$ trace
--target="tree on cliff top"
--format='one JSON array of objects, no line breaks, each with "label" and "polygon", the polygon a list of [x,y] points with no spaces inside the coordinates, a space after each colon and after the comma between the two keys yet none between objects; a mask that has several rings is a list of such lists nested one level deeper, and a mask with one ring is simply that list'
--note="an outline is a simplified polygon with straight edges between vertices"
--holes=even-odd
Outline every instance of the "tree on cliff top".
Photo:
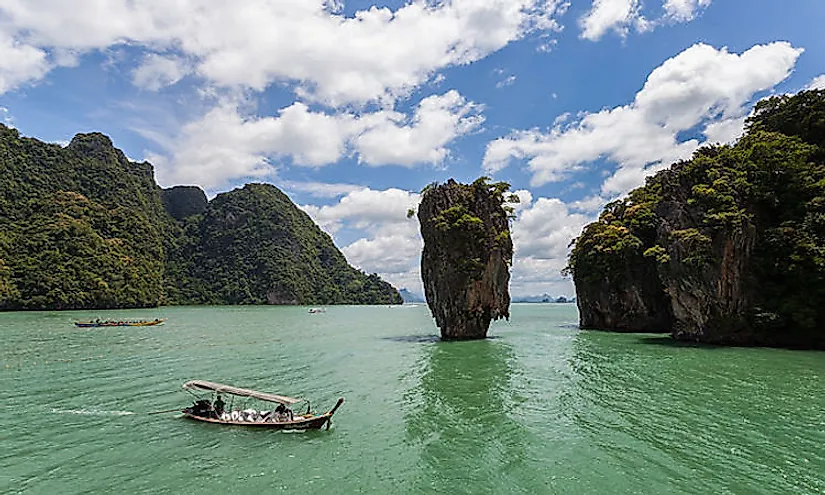
[{"label": "tree on cliff top", "polygon": [[795,95],[787,95],[775,96],[761,100],[755,107],[754,113],[746,120],[746,128],[751,133],[758,131],[778,132],[790,136],[795,136],[810,144],[819,147],[821,152],[825,153],[825,90],[815,90],[811,91],[803,91]]}]

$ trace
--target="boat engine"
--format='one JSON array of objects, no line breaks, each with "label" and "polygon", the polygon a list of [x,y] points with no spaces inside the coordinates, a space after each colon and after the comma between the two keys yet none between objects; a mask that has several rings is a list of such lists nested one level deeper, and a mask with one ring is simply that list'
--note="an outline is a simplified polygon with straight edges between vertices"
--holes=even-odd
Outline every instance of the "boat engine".
[{"label": "boat engine", "polygon": [[212,417],[214,414],[214,410],[212,406],[211,401],[203,399],[194,402],[193,405],[183,410],[185,413],[197,416],[204,417]]}]

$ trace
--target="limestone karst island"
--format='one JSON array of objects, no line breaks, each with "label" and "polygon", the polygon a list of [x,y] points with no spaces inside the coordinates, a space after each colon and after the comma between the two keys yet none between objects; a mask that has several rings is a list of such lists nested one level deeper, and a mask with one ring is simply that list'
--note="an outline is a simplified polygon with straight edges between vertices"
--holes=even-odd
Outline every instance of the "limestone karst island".
[{"label": "limestone karst island", "polygon": [[452,178],[444,184],[432,184],[425,189],[418,212],[424,247],[421,259],[421,272],[428,304],[444,339],[456,340],[485,338],[492,320],[509,317],[510,298],[508,288],[513,249],[508,222],[508,213],[512,213],[512,207],[505,205],[505,194],[510,184],[503,183],[489,184],[486,178],[481,178],[469,185],[456,183]]},{"label": "limestone karst island", "polygon": [[586,227],[571,251],[569,269],[575,280],[581,327],[624,332],[670,332],[675,339],[719,344],[756,345],[825,349],[825,91],[806,91],[793,96],[777,96],[759,102],[746,124],[746,133],[735,145],[702,147],[691,160],[678,163],[646,180],[646,185],[605,207],[598,220]]},{"label": "limestone karst island", "polygon": [[65,148],[20,136],[16,130],[0,125],[1,179],[4,191],[0,204],[0,309],[17,310],[130,308],[188,304],[401,304],[399,292],[376,275],[368,275],[351,267],[329,237],[273,185],[250,184],[207,200],[205,193],[197,187],[160,188],[154,181],[151,163],[133,163],[102,134],[78,134]]}]

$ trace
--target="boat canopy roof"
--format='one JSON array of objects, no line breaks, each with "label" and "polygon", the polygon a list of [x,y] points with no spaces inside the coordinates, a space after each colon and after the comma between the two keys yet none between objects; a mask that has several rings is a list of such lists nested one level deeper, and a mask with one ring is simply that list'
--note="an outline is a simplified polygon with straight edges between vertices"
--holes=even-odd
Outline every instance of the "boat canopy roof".
[{"label": "boat canopy roof", "polygon": [[303,401],[303,399],[294,398],[278,395],[266,393],[248,389],[239,388],[228,385],[202,380],[193,380],[186,382],[183,386],[184,389],[191,389],[205,391],[211,391],[239,396],[250,397],[265,401],[278,403],[288,405],[298,403]]}]

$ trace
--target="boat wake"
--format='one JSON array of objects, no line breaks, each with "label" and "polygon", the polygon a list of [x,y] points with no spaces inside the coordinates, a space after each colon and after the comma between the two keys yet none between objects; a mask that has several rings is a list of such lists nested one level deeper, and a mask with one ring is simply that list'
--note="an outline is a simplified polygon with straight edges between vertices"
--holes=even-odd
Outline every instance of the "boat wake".
[{"label": "boat wake", "polygon": [[121,411],[117,410],[113,411],[105,411],[93,409],[65,410],[59,409],[52,409],[51,413],[68,414],[86,415],[95,416],[122,416],[133,415],[136,413],[129,411]]}]

